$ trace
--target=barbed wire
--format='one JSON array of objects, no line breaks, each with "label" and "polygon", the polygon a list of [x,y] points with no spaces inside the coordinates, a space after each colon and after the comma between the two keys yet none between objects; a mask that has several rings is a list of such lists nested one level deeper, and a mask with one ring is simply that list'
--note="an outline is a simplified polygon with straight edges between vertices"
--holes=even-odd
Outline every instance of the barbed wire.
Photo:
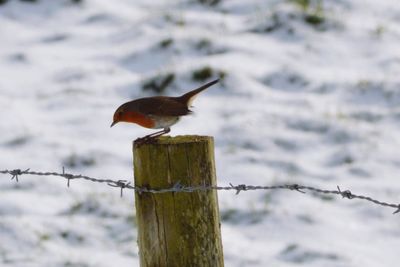
[{"label": "barbed wire", "polygon": [[400,204],[389,203],[372,198],[368,196],[354,194],[349,190],[342,191],[338,185],[336,190],[326,190],[310,186],[295,184],[289,184],[265,186],[258,186],[242,184],[234,185],[230,183],[229,186],[199,185],[201,186],[186,186],[182,185],[178,182],[169,188],[155,189],[144,187],[133,186],[131,183],[126,180],[119,180],[95,178],[84,175],[66,173],[63,166],[62,173],[54,172],[46,172],[30,171],[30,169],[23,170],[19,169],[7,170],[0,170],[0,173],[11,175],[11,180],[15,180],[19,183],[19,177],[23,175],[52,176],[62,177],[67,179],[67,186],[70,187],[70,181],[76,179],[82,179],[94,182],[107,184],[108,186],[120,188],[120,195],[122,198],[124,189],[130,189],[140,193],[151,193],[155,194],[173,192],[186,192],[186,193],[198,191],[219,190],[232,190],[236,191],[236,195],[243,191],[264,190],[270,190],[285,189],[302,193],[307,193],[304,191],[309,191],[321,194],[339,195],[347,199],[359,199],[371,202],[377,205],[396,209],[393,214],[400,213]]}]

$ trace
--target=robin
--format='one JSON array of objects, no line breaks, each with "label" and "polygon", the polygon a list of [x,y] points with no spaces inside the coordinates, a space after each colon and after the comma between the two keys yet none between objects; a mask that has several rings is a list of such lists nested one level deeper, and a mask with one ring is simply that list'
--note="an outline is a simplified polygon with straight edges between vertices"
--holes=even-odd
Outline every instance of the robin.
[{"label": "robin", "polygon": [[179,121],[180,117],[191,114],[192,112],[189,108],[192,102],[197,95],[204,90],[217,83],[220,79],[216,79],[200,87],[178,97],[157,96],[153,97],[140,98],[123,104],[115,111],[111,127],[120,122],[126,122],[135,123],[147,128],[156,129],[163,129],[163,130],[150,134],[136,140],[134,142],[141,143],[150,142],[162,135],[170,132],[170,127]]}]

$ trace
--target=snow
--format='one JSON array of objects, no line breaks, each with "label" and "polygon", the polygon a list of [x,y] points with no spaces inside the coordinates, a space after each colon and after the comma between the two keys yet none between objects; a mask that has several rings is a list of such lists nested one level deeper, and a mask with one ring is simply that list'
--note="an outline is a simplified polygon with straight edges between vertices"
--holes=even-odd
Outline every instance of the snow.
[{"label": "snow", "polygon": [[[225,77],[219,84],[202,93],[194,102],[194,115],[183,119],[172,128],[171,135],[194,134],[214,136],[218,181],[219,185],[238,184],[267,185],[289,183],[305,184],[328,189],[340,188],[394,203],[399,202],[400,128],[400,6],[397,0],[359,0],[323,1],[325,23],[315,25],[305,22],[303,10],[292,1],[251,1],[223,0],[216,6],[201,5],[196,1],[170,1],[84,0],[78,4],[68,0],[43,0],[33,3],[14,0],[0,6],[0,114],[0,169],[26,169],[61,172],[63,165],[68,172],[104,178],[133,180],[131,141],[152,131],[134,125],[122,124],[109,128],[114,110],[122,103],[137,97],[155,95],[150,91],[143,91],[142,86],[146,81],[172,73],[176,78],[163,94],[179,95],[223,73]],[[367,202],[286,191],[219,192],[225,266],[395,266],[400,242],[399,219],[388,209]],[[21,176],[18,185],[6,175],[0,175],[0,266],[139,266],[133,192],[126,192],[121,199],[118,190],[99,184],[74,180],[68,189],[65,180],[55,177]],[[214,73],[205,81],[193,81],[193,72],[208,66]]]}]

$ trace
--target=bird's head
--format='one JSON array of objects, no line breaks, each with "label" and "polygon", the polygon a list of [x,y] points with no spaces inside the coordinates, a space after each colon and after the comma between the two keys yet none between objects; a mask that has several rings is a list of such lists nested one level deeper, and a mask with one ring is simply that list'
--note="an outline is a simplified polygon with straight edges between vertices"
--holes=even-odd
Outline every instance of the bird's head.
[{"label": "bird's head", "polygon": [[119,107],[115,112],[113,116],[113,121],[110,127],[111,127],[118,123],[118,122],[125,121],[125,111],[123,107]]},{"label": "bird's head", "polygon": [[118,123],[119,122],[126,122],[139,124],[141,126],[148,128],[153,128],[155,124],[155,123],[151,118],[151,117],[139,111],[137,103],[135,101],[131,101],[124,104],[119,107],[115,112],[113,117],[113,121],[110,127],[111,127]]}]

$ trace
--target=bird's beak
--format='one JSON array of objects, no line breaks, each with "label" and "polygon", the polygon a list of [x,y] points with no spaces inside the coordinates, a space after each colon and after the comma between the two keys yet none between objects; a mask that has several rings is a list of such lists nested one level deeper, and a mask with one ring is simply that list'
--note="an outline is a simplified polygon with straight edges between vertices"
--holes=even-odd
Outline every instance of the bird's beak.
[{"label": "bird's beak", "polygon": [[118,121],[113,121],[111,125],[110,124],[110,128],[114,126],[117,122]]}]

